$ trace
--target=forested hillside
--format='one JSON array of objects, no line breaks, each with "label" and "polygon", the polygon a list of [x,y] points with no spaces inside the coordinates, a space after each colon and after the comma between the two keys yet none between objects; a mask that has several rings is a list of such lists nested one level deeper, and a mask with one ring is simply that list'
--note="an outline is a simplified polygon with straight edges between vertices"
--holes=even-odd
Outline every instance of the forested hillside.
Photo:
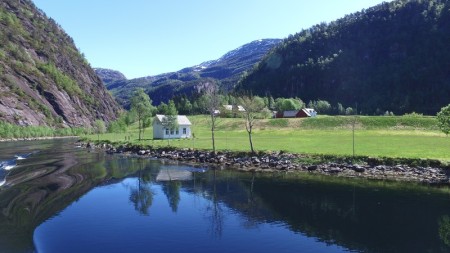
[{"label": "forested hillside", "polygon": [[35,7],[31,0],[1,0],[0,5],[0,121],[23,125],[69,126],[73,127],[77,126],[89,127],[97,119],[108,121],[114,120],[120,108],[107,91],[100,80],[84,57],[77,49],[71,37],[66,34],[59,25]]},{"label": "forested hillside", "polygon": [[251,73],[241,81],[238,90],[249,90],[256,94],[277,97],[298,97],[306,102],[319,99],[327,100],[334,104],[340,102],[345,106],[358,107],[358,111],[367,114],[376,114],[386,111],[393,111],[396,115],[414,111],[427,114],[435,114],[441,107],[450,103],[450,0],[399,0],[379,5],[350,15],[328,24],[322,23],[290,36],[281,43],[256,66]]}]

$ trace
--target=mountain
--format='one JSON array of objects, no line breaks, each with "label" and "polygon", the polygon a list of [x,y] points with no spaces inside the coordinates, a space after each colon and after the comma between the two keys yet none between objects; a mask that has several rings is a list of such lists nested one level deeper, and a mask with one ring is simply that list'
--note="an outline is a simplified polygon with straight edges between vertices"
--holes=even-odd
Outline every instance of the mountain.
[{"label": "mountain", "polygon": [[357,13],[351,14],[328,24],[322,23],[288,37],[266,56],[238,85],[237,90],[251,90],[253,94],[266,95],[270,94],[274,97],[299,97],[306,102],[319,99],[327,100],[333,104],[340,102],[345,106],[358,107],[358,111],[367,114],[376,114],[386,111],[392,111],[396,114],[408,113],[413,111],[428,114],[435,114],[442,106],[447,105],[450,101],[450,2],[446,0],[397,0],[375,6]]},{"label": "mountain", "polygon": [[124,74],[118,71],[109,69],[99,68],[94,68],[94,70],[96,73],[102,80],[107,87],[110,86],[108,85],[117,81],[126,81],[127,79]]},{"label": "mountain", "polygon": [[195,93],[200,90],[204,82],[215,81],[224,89],[231,90],[245,72],[253,67],[253,65],[261,60],[263,56],[278,44],[282,40],[278,39],[263,39],[251,42],[227,53],[217,60],[207,61],[195,66],[185,68],[176,72],[166,73],[154,76],[150,76],[128,80],[119,80],[111,82],[108,76],[97,72],[104,82],[106,86],[123,106],[127,107],[129,102],[129,97],[136,88],[141,87],[145,89],[152,99],[154,104],[158,104],[161,102],[166,102],[175,95]]},{"label": "mountain", "polygon": [[0,5],[0,120],[21,125],[42,125],[63,127],[90,126],[97,118],[108,122],[115,119],[120,107],[109,94],[96,74],[84,57],[77,49],[71,37],[66,34],[63,29],[34,5],[31,0],[1,0]]}]

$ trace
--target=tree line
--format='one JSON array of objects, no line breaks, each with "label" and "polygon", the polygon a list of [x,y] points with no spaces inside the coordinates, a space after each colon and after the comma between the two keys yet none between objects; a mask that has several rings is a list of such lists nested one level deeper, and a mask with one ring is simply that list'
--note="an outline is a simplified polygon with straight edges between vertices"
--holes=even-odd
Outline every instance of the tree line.
[{"label": "tree line", "polygon": [[[308,107],[315,109],[317,112],[325,114],[353,114],[354,109],[350,107],[344,108],[341,103],[333,106],[328,102],[324,100],[316,100],[305,103],[299,98],[274,98],[270,96],[255,96],[250,93],[234,94],[224,94],[215,82],[210,82],[205,85],[203,90],[199,95],[188,97],[185,95],[178,96],[168,101],[168,103],[161,102],[158,106],[154,106],[152,101],[141,87],[135,90],[130,100],[130,110],[124,113],[115,121],[110,123],[107,128],[108,132],[125,132],[130,125],[137,122],[139,133],[139,140],[142,140],[145,129],[151,126],[152,120],[156,114],[160,114],[165,115],[161,123],[165,128],[174,129],[178,126],[176,117],[179,113],[184,115],[203,114],[208,115],[210,123],[211,129],[212,151],[216,152],[215,143],[215,138],[216,122],[219,117],[243,117],[245,129],[248,135],[251,151],[254,152],[252,136],[254,124],[259,119],[273,117],[274,111],[298,110]],[[97,133],[103,132],[105,127],[99,122],[95,123]],[[234,109],[228,110],[223,105],[229,105]],[[235,110],[240,106],[244,110]],[[217,111],[221,111],[220,115]]]},{"label": "tree line", "polygon": [[[280,97],[275,99],[271,96],[261,96],[253,95],[264,103],[266,111],[267,117],[271,116],[273,111],[281,112],[285,111],[296,110],[307,108],[311,108],[321,114],[332,115],[351,115],[356,114],[357,105],[351,106],[345,106],[339,102],[333,105],[329,101],[318,99],[305,102],[299,97],[288,98]],[[189,97],[184,94],[179,96],[175,96],[169,103],[173,103],[179,113],[185,115],[189,115],[208,114],[209,98],[211,91],[207,88],[204,92],[199,95]],[[234,106],[239,105],[239,98],[244,94],[252,94],[250,93],[235,93],[223,94],[219,89],[216,96],[215,110],[223,110],[225,105],[230,105]],[[164,112],[164,108],[168,105],[163,102],[157,107],[157,111]],[[223,116],[233,117],[234,113],[227,114],[225,113],[221,115]],[[376,115],[384,115],[386,112],[379,111]]]}]

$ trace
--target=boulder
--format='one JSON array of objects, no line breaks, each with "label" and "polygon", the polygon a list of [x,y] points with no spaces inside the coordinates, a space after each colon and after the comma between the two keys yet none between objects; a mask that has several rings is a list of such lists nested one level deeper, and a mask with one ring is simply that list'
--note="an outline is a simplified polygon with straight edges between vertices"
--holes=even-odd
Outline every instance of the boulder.
[{"label": "boulder", "polygon": [[356,172],[360,172],[359,173],[365,172],[365,168],[361,166],[357,165],[355,165],[355,167],[354,165],[352,169]]},{"label": "boulder", "polygon": [[307,170],[308,168],[308,171],[314,171],[318,169],[318,166],[316,165],[310,165],[312,166],[308,166]]}]

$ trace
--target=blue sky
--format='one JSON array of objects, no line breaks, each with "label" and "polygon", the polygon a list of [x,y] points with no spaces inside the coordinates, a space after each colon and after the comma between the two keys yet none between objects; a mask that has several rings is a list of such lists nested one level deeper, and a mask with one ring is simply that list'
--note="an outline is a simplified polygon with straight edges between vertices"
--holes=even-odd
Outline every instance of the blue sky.
[{"label": "blue sky", "polygon": [[33,0],[35,5],[56,21],[74,40],[77,46],[84,54],[93,67],[108,68],[121,71],[128,78],[133,78],[175,71],[207,61],[217,59],[227,52],[252,41],[265,38],[284,38],[321,22],[330,22],[351,13],[379,4],[383,0],[211,0],[49,0]]}]

